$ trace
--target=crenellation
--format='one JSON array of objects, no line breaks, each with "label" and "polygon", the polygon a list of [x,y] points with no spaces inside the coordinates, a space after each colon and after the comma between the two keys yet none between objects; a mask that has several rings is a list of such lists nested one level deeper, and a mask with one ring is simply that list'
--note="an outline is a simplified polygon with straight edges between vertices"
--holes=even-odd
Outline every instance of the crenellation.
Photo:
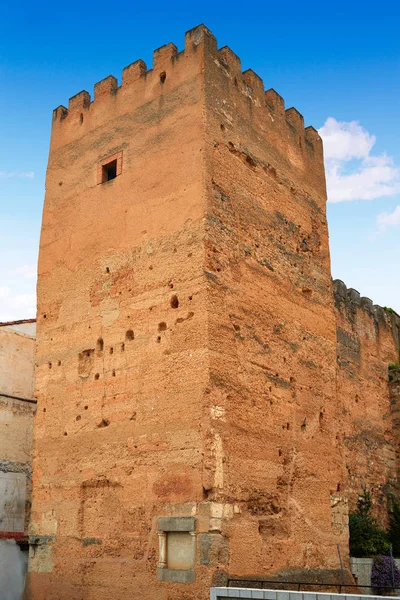
[{"label": "crenellation", "polygon": [[213,54],[217,54],[217,41],[215,37],[209,29],[205,25],[201,24],[190,30],[185,33],[185,52],[196,52],[199,45],[203,42],[207,49],[209,51]]},{"label": "crenellation", "polygon": [[294,131],[299,137],[300,143],[304,138],[305,134],[304,121],[304,117],[296,108],[292,107],[285,110],[285,115],[287,123],[289,123],[290,128],[294,130]]},{"label": "crenellation", "polygon": [[393,325],[393,313],[389,313],[366,297],[361,297],[358,291],[347,287],[341,280],[334,280],[333,286],[336,311],[337,333],[338,391],[343,407],[343,427],[347,432],[344,441],[344,455],[349,476],[346,485],[346,490],[351,506],[355,505],[362,486],[366,486],[377,499],[375,508],[376,514],[384,523],[387,518],[386,507],[387,499],[383,492],[388,483],[396,485],[395,449],[393,443],[393,431],[386,426],[391,410],[388,391],[389,375],[388,367],[390,362],[396,361],[398,346]]},{"label": "crenellation", "polygon": [[[94,98],[92,102],[89,93],[84,91],[70,98],[68,111],[56,110],[53,115],[53,123],[65,121],[65,126],[54,131],[52,137],[52,147],[64,145],[70,141],[75,140],[82,134],[76,126],[76,119],[67,118],[71,111],[77,112],[90,107],[90,112],[86,121],[86,115],[79,115],[80,123],[85,119],[86,126],[84,130],[85,133],[105,122],[106,110],[112,111],[112,117],[115,118],[126,112],[125,105],[128,100],[128,106],[132,107],[132,98],[137,106],[142,105],[144,98],[150,101],[164,94],[166,90],[182,84],[188,70],[198,71],[199,76],[203,67],[205,54],[217,56],[216,43],[215,37],[203,25],[186,32],[185,41],[185,49],[179,53],[177,48],[172,42],[154,50],[154,65],[152,69],[147,69],[146,64],[140,59],[124,68],[122,74],[122,84],[119,88],[117,80],[112,74],[94,85]],[[108,110],[101,101],[102,111],[96,111],[98,100],[116,94],[116,101]],[[167,80],[168,84],[166,89],[163,84]],[[187,60],[180,60],[185,56]]]},{"label": "crenellation", "polygon": [[154,51],[153,56],[153,67],[154,71],[158,71],[164,69],[166,69],[171,66],[173,59],[177,56],[178,52],[177,46],[173,43],[169,43],[159,48]]},{"label": "crenellation", "polygon": [[283,117],[285,113],[285,103],[283,97],[276,92],[273,88],[271,88],[265,92],[265,101],[268,107],[272,110],[279,116]]},{"label": "crenellation", "polygon": [[242,80],[244,81],[247,90],[249,94],[258,106],[265,106],[265,97],[264,84],[262,79],[252,69],[248,69],[242,73]]},{"label": "crenellation", "polygon": [[65,106],[61,105],[57,107],[57,108],[53,110],[53,121],[60,120],[60,121],[66,118],[68,114],[68,110]]},{"label": "crenellation", "polygon": [[361,308],[362,308],[368,312],[368,313],[373,314],[373,301],[367,297],[361,297],[360,300],[360,304]]},{"label": "crenellation", "polygon": [[[80,124],[85,120],[85,133],[103,122],[106,110],[112,110],[113,117],[118,117],[125,104],[125,99],[130,99],[137,95],[137,101],[139,105],[144,97],[148,102],[168,92],[181,81],[182,74],[188,66],[188,61],[179,60],[183,56],[196,63],[199,69],[203,69],[206,58],[219,64],[225,76],[230,79],[236,90],[252,101],[247,103],[248,110],[268,111],[264,119],[266,132],[272,128],[277,136],[282,136],[282,149],[288,142],[291,136],[285,138],[284,132],[279,126],[284,114],[292,132],[296,132],[296,138],[291,141],[297,153],[305,159],[304,166],[310,161],[322,168],[322,152],[317,154],[312,153],[304,154],[304,137],[313,145],[323,147],[320,138],[314,129],[310,128],[306,135],[303,116],[294,107],[285,111],[284,99],[272,89],[265,91],[262,79],[251,68],[242,73],[240,59],[227,45],[218,50],[216,38],[203,24],[185,33],[185,49],[179,53],[177,46],[171,42],[156,49],[153,54],[153,68],[148,70],[144,61],[140,59],[125,67],[122,72],[122,83],[119,88],[117,78],[111,75],[94,84],[94,98],[92,102],[89,93],[84,91],[70,98],[68,111],[57,109],[54,113],[53,121],[71,123],[62,128],[62,136],[58,139],[64,144],[70,139],[76,139],[80,134],[76,119],[71,120],[67,118],[71,111],[81,111],[90,108],[87,121],[84,114],[79,115]],[[102,110],[98,112],[96,107],[99,100],[116,94],[116,100],[109,109],[101,102]],[[200,44],[203,49],[199,55]]]},{"label": "crenellation", "polygon": [[400,316],[392,310],[388,311],[383,307],[374,304],[372,300],[366,297],[362,297],[358,291],[352,288],[348,288],[342,280],[333,280],[333,288],[336,305],[338,309],[345,308],[354,320],[357,309],[362,310],[375,320],[378,326],[380,324],[386,327],[389,325],[393,332],[393,339],[397,342],[398,334],[395,329],[400,326]]},{"label": "crenellation", "polygon": [[110,75],[105,78],[94,84],[94,102],[103,96],[107,96],[116,92],[118,88],[118,81],[116,77],[112,75]]},{"label": "crenellation", "polygon": [[373,305],[373,310],[377,321],[381,321],[382,323],[386,323],[386,315],[385,311],[382,306],[377,305]]},{"label": "crenellation", "polygon": [[319,153],[320,160],[323,164],[323,144],[322,139],[319,134],[317,130],[312,126],[305,127],[305,138],[306,144],[310,147],[311,145],[312,150]]},{"label": "crenellation", "polygon": [[360,293],[356,290],[352,288],[349,288],[347,292],[347,297],[349,301],[358,306],[359,305],[360,305],[361,298]]},{"label": "crenellation", "polygon": [[218,55],[219,61],[222,65],[229,73],[232,77],[241,78],[242,72],[241,65],[241,61],[239,57],[232,51],[230,47],[225,46],[218,50]]},{"label": "crenellation", "polygon": [[80,92],[69,98],[68,107],[68,112],[73,111],[85,109],[89,108],[91,101],[91,97],[89,93],[85,90]]},{"label": "crenellation", "polygon": [[133,83],[146,75],[147,69],[146,63],[141,59],[139,59],[124,68],[122,72],[122,87]]},{"label": "crenellation", "polygon": [[347,294],[347,286],[342,280],[336,279],[332,282],[334,294],[338,296],[338,297],[342,299],[346,298]]}]

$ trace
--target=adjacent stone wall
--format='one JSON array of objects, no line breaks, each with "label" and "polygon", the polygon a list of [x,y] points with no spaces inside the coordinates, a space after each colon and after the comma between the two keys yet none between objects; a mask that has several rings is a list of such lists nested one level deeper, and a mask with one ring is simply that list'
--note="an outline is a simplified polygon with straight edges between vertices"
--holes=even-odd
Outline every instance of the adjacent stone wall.
[{"label": "adjacent stone wall", "polygon": [[[387,493],[397,490],[396,439],[396,425],[393,421],[389,387],[389,363],[397,363],[399,352],[400,317],[393,312],[375,305],[367,298],[362,298],[356,290],[347,288],[343,282],[336,280],[334,284],[334,292],[337,326],[337,384],[338,400],[341,405],[341,420],[343,425],[344,457],[347,473],[346,485],[344,491],[349,499],[351,508],[355,507],[356,501],[364,486],[370,490],[375,504],[375,511],[383,526],[387,521]],[[395,395],[395,382],[390,384]]]},{"label": "adjacent stone wall", "polygon": [[0,323],[0,393],[7,394],[16,397],[32,399],[34,391],[34,361],[36,322],[32,321],[5,323]]},{"label": "adjacent stone wall", "polygon": [[[389,369],[389,389],[392,412],[394,440],[395,441],[397,461],[397,481],[400,482],[400,367]],[[398,364],[397,361],[392,366]]]},{"label": "adjacent stone wall", "polygon": [[27,552],[21,552],[15,540],[7,539],[0,539],[0,592],[2,600],[21,600],[24,589],[25,578],[27,567]]},{"label": "adjacent stone wall", "polygon": [[27,534],[31,503],[32,473],[32,446],[34,413],[36,405],[33,398],[35,335],[35,323],[31,322],[0,324],[0,537],[19,538]]}]

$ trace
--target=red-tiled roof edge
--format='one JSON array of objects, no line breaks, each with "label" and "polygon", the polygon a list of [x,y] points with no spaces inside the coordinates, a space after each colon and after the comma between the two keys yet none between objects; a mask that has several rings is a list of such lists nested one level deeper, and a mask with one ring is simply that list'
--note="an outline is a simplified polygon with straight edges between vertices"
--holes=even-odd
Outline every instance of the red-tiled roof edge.
[{"label": "red-tiled roof edge", "polygon": [[36,319],[25,319],[23,320],[19,320],[4,322],[0,322],[0,327],[7,326],[18,325],[22,324],[35,323],[36,321]]}]

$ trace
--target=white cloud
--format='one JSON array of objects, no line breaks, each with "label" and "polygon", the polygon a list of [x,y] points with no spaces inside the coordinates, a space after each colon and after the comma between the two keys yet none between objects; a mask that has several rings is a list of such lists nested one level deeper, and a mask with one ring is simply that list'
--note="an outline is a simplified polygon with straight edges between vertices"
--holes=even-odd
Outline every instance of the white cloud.
[{"label": "white cloud", "polygon": [[6,298],[9,296],[10,292],[10,290],[8,286],[0,286],[0,299]]},{"label": "white cloud", "polygon": [[31,318],[35,318],[36,314],[36,295],[33,293],[12,294],[9,288],[7,288],[7,294],[1,295],[2,288],[0,288],[0,322],[4,322],[14,320]]},{"label": "white cloud", "polygon": [[21,277],[24,279],[35,279],[37,275],[37,268],[35,264],[25,264],[9,272],[10,277],[11,276]]},{"label": "white cloud", "polygon": [[9,172],[2,170],[4,171],[0,171],[0,178],[33,178],[35,174],[33,171],[27,171],[23,172],[19,171],[13,171]]},{"label": "white cloud", "polygon": [[367,157],[375,143],[376,138],[368,133],[357,121],[347,122],[339,122],[331,116],[326,121],[323,127],[319,129],[319,133],[323,139],[324,143],[324,154],[326,160],[331,160],[346,161],[355,158],[361,159]]},{"label": "white cloud", "polygon": [[393,212],[384,212],[379,214],[377,218],[377,223],[380,231],[386,230],[389,226],[400,226],[400,205],[395,208]]},{"label": "white cloud", "polygon": [[[346,122],[340,122],[330,116],[319,131],[324,143],[324,149],[327,181],[328,197],[329,202],[337,202],[357,200],[369,200],[393,195],[400,192],[400,169],[395,166],[392,158],[384,154],[372,156],[371,151],[377,139],[372,135],[356,121]],[[350,161],[356,161],[356,165],[350,164]]]}]

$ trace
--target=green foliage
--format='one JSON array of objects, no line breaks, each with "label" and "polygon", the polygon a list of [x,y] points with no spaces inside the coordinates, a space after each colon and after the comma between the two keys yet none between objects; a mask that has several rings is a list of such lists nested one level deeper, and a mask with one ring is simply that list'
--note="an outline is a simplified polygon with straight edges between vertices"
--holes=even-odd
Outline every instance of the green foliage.
[{"label": "green foliage", "polygon": [[396,314],[396,312],[390,307],[388,307],[384,306],[383,308],[387,313]]},{"label": "green foliage", "polygon": [[371,514],[372,506],[372,501],[371,494],[368,490],[364,489],[362,495],[358,497],[357,506],[357,511],[360,515],[364,515],[368,516]]},{"label": "green foliage", "polygon": [[388,535],[390,543],[393,545],[393,555],[396,557],[400,557],[400,500],[398,499],[393,502],[392,508],[392,512],[389,516],[389,530]]},{"label": "green foliage", "polygon": [[389,363],[388,367],[390,372],[391,369],[392,370],[400,369],[400,363],[396,362],[398,363]]},{"label": "green foliage", "polygon": [[389,542],[387,533],[379,527],[377,521],[371,514],[372,508],[372,501],[370,492],[364,489],[362,494],[358,499],[356,511],[349,514],[350,546],[350,554],[354,557],[370,557],[378,555],[386,555],[389,551]]}]

